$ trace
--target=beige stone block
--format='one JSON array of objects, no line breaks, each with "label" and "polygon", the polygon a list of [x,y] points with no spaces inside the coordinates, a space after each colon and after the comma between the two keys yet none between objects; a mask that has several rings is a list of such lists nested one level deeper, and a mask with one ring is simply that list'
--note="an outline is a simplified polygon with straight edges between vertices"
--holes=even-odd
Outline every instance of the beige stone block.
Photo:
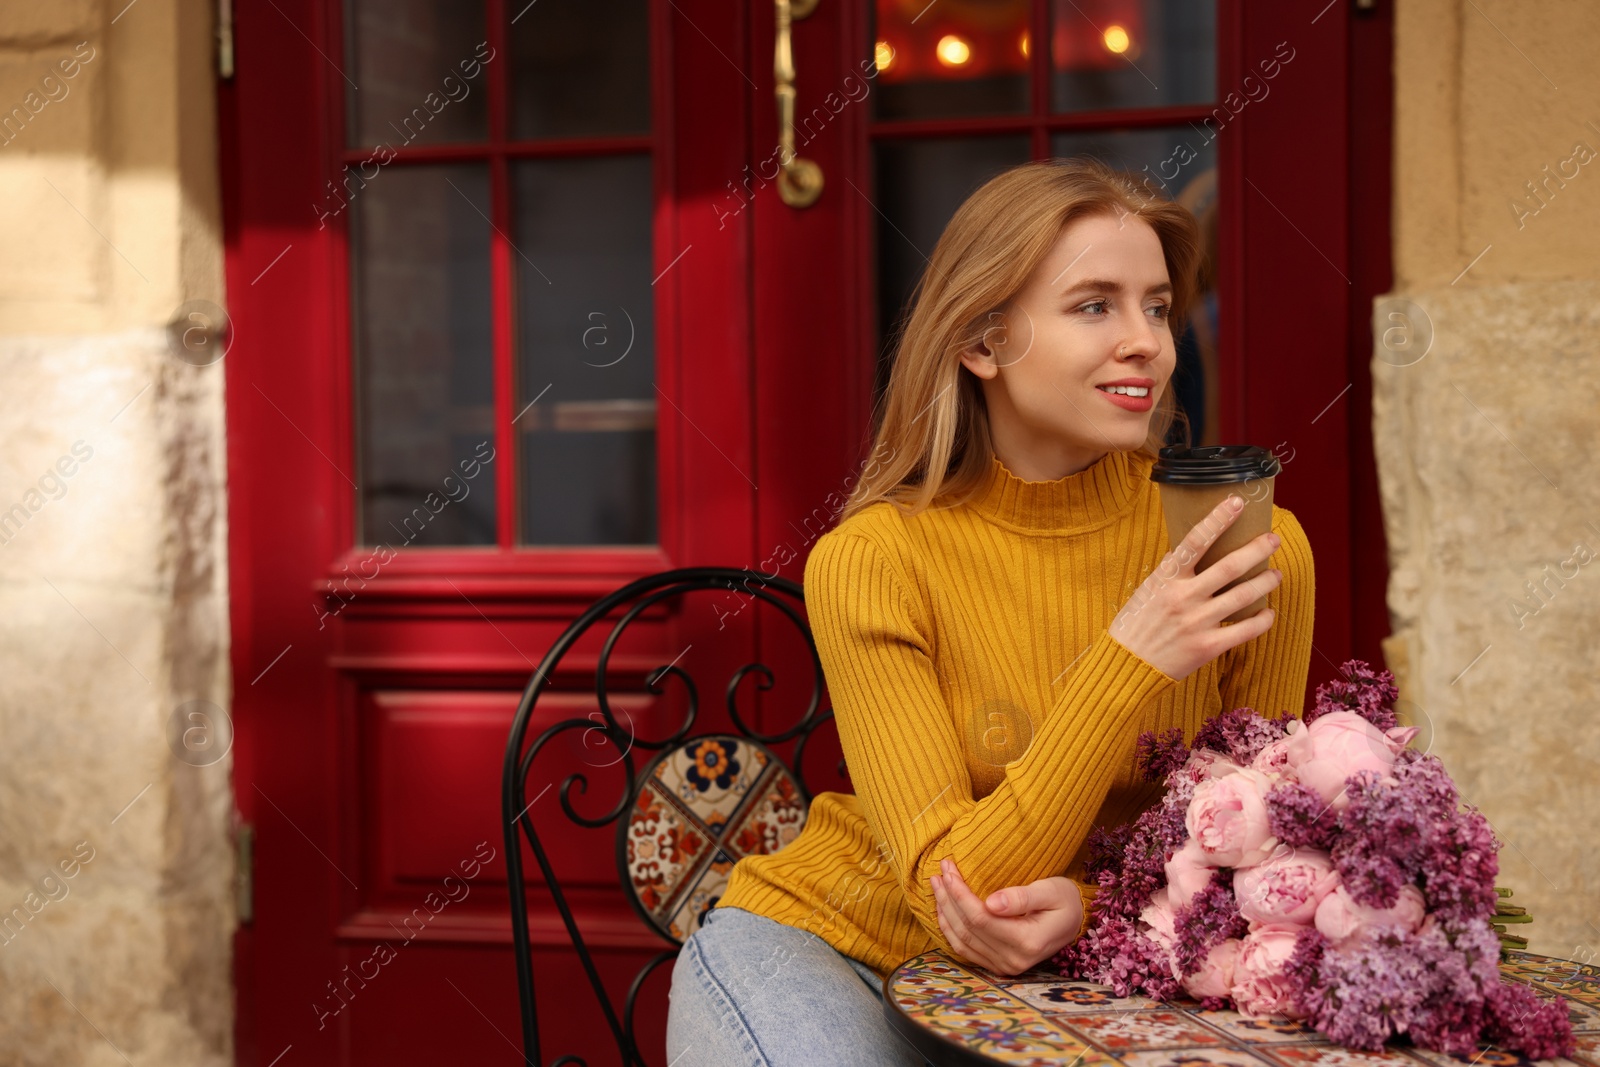
[{"label": "beige stone block", "polygon": [[[0,1031],[0,1063],[125,1063],[106,1038],[136,1062],[220,1063],[230,1057],[232,1016],[229,941],[234,924],[229,760],[198,768],[176,758],[168,728],[178,707],[197,698],[225,707],[228,687],[221,369],[188,367],[168,354],[163,330],[149,329],[94,337],[0,338],[0,378],[9,384],[0,404],[0,513],[31,492],[41,505],[0,549],[0,732],[8,741],[0,758],[0,1006],[0,1017],[27,1021]],[[63,899],[49,903],[23,931],[6,939],[3,917],[81,840],[97,851]],[[94,451],[60,487],[47,475],[80,439]]]},{"label": "beige stone block", "polygon": [[[1473,274],[1481,280],[1577,277],[1594,273],[1594,245],[1600,235],[1600,68],[1593,61],[1594,45],[1600,41],[1600,6],[1592,4],[1550,5],[1531,0],[1518,0],[1476,10],[1464,9],[1459,134],[1461,139],[1463,240],[1468,258],[1490,243],[1494,246]],[[1572,157],[1575,145],[1586,145],[1591,162],[1582,165]],[[1519,218],[1511,205],[1520,201],[1538,214]],[[1529,181],[1540,188],[1537,198],[1526,190]],[[1556,178],[1545,186],[1548,173]]]},{"label": "beige stone block", "polygon": [[14,155],[50,155],[92,156],[100,153],[96,139],[97,99],[107,66],[104,52],[93,42],[85,41],[80,44],[55,44],[24,51],[0,51],[0,161]]},{"label": "beige stone block", "polygon": [[95,32],[99,27],[103,5],[95,0],[51,0],[47,4],[35,0],[0,0],[0,41],[15,44],[33,44],[43,41],[82,37]]},{"label": "beige stone block", "polygon": [[[100,302],[106,298],[110,271],[131,269],[119,257],[107,231],[110,226],[103,176],[91,159],[83,157],[7,156],[0,150],[0,227],[11,238],[0,244],[0,315],[42,299]],[[67,332],[73,326],[64,322],[54,324],[55,332]]]},{"label": "beige stone block", "polygon": [[[1600,280],[1444,287],[1399,294],[1412,301],[1414,318],[1432,328],[1432,347],[1420,361],[1401,368],[1382,349],[1374,363],[1374,436],[1392,568],[1389,603],[1408,672],[1407,694],[1431,729],[1433,750],[1444,760],[1468,801],[1480,807],[1502,839],[1501,880],[1536,917],[1529,931],[1535,950],[1566,957],[1600,940],[1600,853],[1593,848],[1600,809],[1600,689],[1593,650],[1600,642],[1600,483],[1590,467],[1599,438],[1594,401],[1600,381]],[[1532,581],[1545,591],[1531,600],[1524,583]],[[1595,555],[1590,563],[1577,563],[1585,544]]]}]

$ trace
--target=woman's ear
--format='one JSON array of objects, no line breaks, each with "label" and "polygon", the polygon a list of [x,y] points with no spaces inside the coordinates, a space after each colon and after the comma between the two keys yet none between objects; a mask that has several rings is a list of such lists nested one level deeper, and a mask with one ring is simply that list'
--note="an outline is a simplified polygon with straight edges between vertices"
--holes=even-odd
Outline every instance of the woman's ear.
[{"label": "woman's ear", "polygon": [[1000,311],[992,311],[968,332],[966,343],[960,351],[961,362],[978,378],[985,380],[994,378],[998,374],[999,362],[992,341],[1003,341],[1005,328],[1003,316]]}]

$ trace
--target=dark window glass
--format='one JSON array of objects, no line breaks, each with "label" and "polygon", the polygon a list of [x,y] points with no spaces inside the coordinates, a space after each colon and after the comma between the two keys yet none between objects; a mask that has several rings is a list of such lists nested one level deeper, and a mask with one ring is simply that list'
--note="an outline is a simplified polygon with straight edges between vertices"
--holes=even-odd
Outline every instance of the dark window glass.
[{"label": "dark window glass", "polygon": [[582,159],[525,161],[514,165],[518,291],[518,418],[521,542],[527,544],[636,544],[656,541],[656,483],[651,159],[643,154]]},{"label": "dark window glass", "polygon": [[348,144],[353,147],[477,141],[487,140],[487,68],[483,60],[493,57],[485,36],[483,4],[446,0],[348,0],[345,26],[347,61],[345,66]]},{"label": "dark window glass", "polygon": [[609,0],[605,4],[586,0],[509,0],[512,74],[512,137],[520,139],[551,137],[648,133],[650,128],[650,74],[648,8],[644,0]]},{"label": "dark window glass", "polygon": [[1054,0],[1052,7],[1052,35],[1051,46],[1053,110],[1061,112],[1210,103],[1215,98],[1216,68],[1215,0]]},{"label": "dark window glass", "polygon": [[1029,159],[1028,138],[1018,137],[893,140],[880,141],[875,148],[876,175],[874,201],[878,209],[876,233],[879,332],[882,344],[877,376],[879,393],[886,379],[888,348],[915,285],[947,222],[967,196],[991,176]]},{"label": "dark window glass", "polygon": [[351,205],[352,316],[356,362],[360,539],[367,544],[433,546],[492,544],[495,540],[494,446],[489,263],[488,176],[484,165],[387,167],[357,193]]},{"label": "dark window glass", "polygon": [[1028,109],[1029,0],[876,0],[872,52],[878,71],[873,115],[882,120],[1022,113]]}]

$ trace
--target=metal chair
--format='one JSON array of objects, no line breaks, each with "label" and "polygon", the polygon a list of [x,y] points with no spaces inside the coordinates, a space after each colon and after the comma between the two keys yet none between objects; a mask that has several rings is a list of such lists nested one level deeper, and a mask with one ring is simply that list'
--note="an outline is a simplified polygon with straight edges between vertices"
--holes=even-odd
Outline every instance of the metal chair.
[{"label": "metal chair", "polygon": [[[522,842],[525,838],[625,1065],[646,1067],[634,1034],[635,1005],[644,981],[676,952],[715,900],[717,885],[739,854],[773,851],[799,829],[811,797],[801,767],[808,742],[833,713],[822,708],[825,682],[811,633],[801,614],[803,596],[800,584],[748,570],[702,566],[668,571],[634,581],[593,604],[560,635],[543,658],[523,694],[508,739],[503,768],[502,813],[525,1061],[542,1065]],[[803,657],[809,660],[810,690],[803,714],[786,730],[764,733],[749,727],[737,704],[742,681],[753,673],[758,692],[773,689],[776,673],[763,662],[747,662],[730,672],[723,692],[732,733],[693,734],[699,714],[699,691],[690,673],[674,661],[647,672],[635,693],[668,694],[662,683],[671,675],[685,705],[681,720],[666,736],[653,740],[637,736],[631,716],[625,729],[611,700],[624,691],[608,688],[608,673],[620,638],[630,625],[653,608],[658,619],[693,592],[742,593],[772,607],[803,639]],[[644,924],[672,945],[638,970],[620,1007],[609,996],[529,811],[541,794],[528,798],[528,777],[536,757],[554,737],[580,730],[583,742],[614,745],[625,786],[616,804],[597,815],[584,815],[573,807],[572,792],[587,793],[590,778],[583,769],[567,774],[556,793],[565,817],[578,826],[596,829],[617,824],[616,861],[623,888]],[[562,662],[589,630],[619,612],[598,651],[593,678],[597,712],[557,722],[526,742],[535,707]],[[680,878],[669,880],[640,860],[639,852],[656,849],[660,819],[673,821]],[[792,766],[770,749],[793,742]],[[587,1063],[571,1053],[553,1061],[551,1067]],[[642,772],[634,767],[638,752],[654,754]],[[700,837],[697,848],[679,847],[685,834]]]}]

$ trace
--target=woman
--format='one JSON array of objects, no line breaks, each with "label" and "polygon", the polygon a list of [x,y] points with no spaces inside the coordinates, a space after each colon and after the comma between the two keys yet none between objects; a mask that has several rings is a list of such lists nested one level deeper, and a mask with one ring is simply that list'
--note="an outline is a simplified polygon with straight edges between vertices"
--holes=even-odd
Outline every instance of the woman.
[{"label": "woman", "polygon": [[[1017,973],[1053,955],[1086,927],[1085,842],[1092,826],[1129,821],[1155,797],[1134,768],[1136,735],[1179,725],[1190,738],[1207,717],[1229,707],[1301,711],[1308,668],[1313,600],[1312,558],[1304,533],[1289,512],[1275,508],[1272,529],[1196,576],[1190,564],[1237,515],[1232,498],[1188,536],[1190,553],[1161,568],[1169,543],[1150,465],[1173,420],[1174,325],[1192,300],[1199,240],[1192,215],[1097,162],[1036,162],[1001,174],[976,191],[955,215],[935,248],[898,347],[873,456],[835,528],[816,542],[805,568],[806,600],[855,794],[819,794],[800,837],[778,854],[740,861],[718,906],[685,945],[674,973],[667,1050],[673,1065],[916,1064],[922,1061],[886,1027],[880,979],[906,958],[938,946],[999,973]],[[1273,569],[1215,598],[1220,587],[1271,555]],[[1234,625],[1220,621],[1265,592],[1269,607]]]}]

